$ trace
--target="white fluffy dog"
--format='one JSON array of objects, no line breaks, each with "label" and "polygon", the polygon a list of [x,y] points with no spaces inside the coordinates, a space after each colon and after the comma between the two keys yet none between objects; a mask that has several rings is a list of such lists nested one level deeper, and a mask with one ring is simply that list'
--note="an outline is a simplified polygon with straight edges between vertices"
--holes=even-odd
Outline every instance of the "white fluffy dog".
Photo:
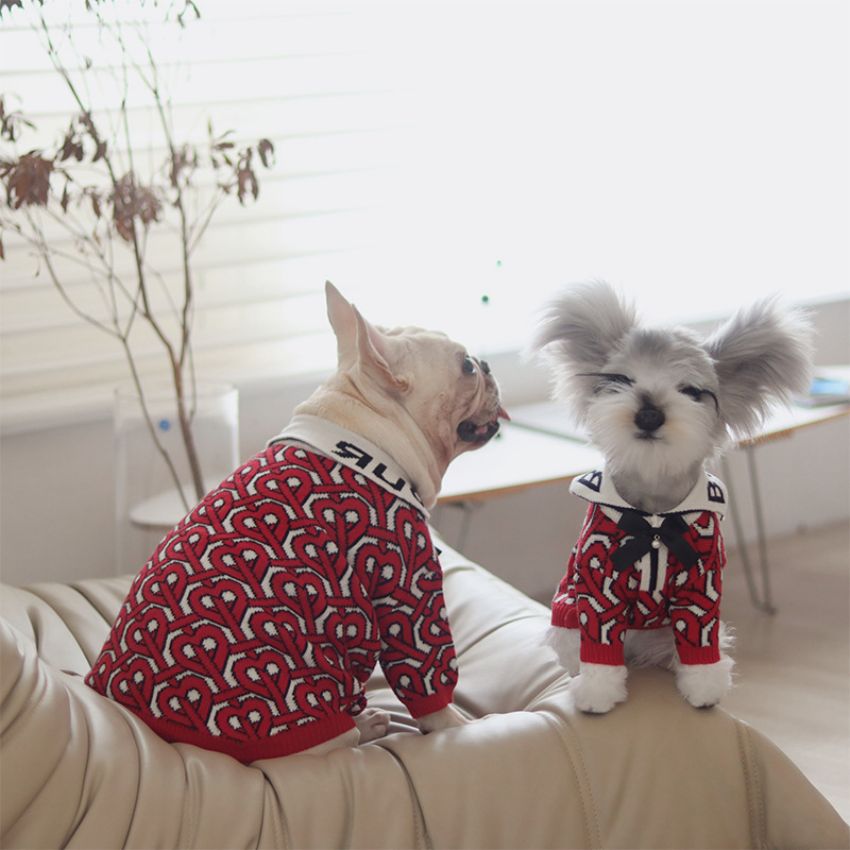
[{"label": "white fluffy dog", "polygon": [[651,329],[639,326],[634,310],[605,282],[571,287],[550,303],[544,313],[533,345],[548,355],[556,381],[556,391],[605,457],[605,467],[575,480],[570,490],[590,502],[585,523],[553,602],[552,628],[547,639],[565,668],[578,677],[573,685],[577,707],[586,712],[604,713],[626,698],[626,658],[635,663],[660,663],[675,670],[679,690],[693,706],[715,705],[731,685],[732,660],[722,651],[728,644],[719,616],[724,547],[718,528],[726,504],[725,487],[703,468],[726,444],[731,433],[741,437],[756,429],[773,403],[807,387],[812,333],[805,315],[794,311],[782,312],[770,298],[740,311],[706,340],[683,328]]}]

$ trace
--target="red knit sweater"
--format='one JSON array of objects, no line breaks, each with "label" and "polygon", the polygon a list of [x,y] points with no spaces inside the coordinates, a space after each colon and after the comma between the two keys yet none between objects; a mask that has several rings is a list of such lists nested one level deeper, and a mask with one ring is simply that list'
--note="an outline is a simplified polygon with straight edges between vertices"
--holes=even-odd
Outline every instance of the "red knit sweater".
[{"label": "red knit sweater", "polygon": [[185,742],[225,752],[245,762],[296,752],[335,737],[353,726],[353,717],[365,707],[364,687],[378,660],[393,690],[415,718],[450,704],[457,677],[457,662],[443,600],[441,570],[426,521],[427,513],[399,468],[364,439],[311,417],[299,417],[302,442],[292,443],[293,431],[243,465],[210,494],[164,538],[134,581],[103,649],[85,680],[92,688],[130,709],[167,740]]},{"label": "red knit sweater", "polygon": [[[683,664],[703,664],[719,661],[719,612],[722,586],[721,575],[726,559],[719,523],[726,505],[725,489],[717,478],[706,474],[678,507],[662,515],[649,515],[636,512],[618,494],[604,472],[595,471],[573,481],[571,491],[590,502],[585,521],[552,604],[552,625],[581,631],[581,661],[618,666],[623,663],[625,630],[672,626],[680,659]],[[641,515],[635,524],[646,525],[646,538],[655,537],[652,546],[638,557],[616,559],[619,552],[627,548],[637,534],[620,526],[625,512]],[[681,542],[675,541],[669,547],[661,536],[653,534],[668,517],[679,518]],[[687,556],[689,549],[694,563],[683,563],[672,545]]]}]

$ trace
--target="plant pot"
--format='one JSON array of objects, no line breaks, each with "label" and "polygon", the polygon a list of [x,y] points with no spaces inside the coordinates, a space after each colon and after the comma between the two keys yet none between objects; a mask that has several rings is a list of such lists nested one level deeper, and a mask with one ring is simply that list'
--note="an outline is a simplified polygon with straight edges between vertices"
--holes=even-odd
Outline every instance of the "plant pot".
[{"label": "plant pot", "polygon": [[173,386],[162,383],[149,386],[145,393],[146,416],[135,387],[129,384],[116,389],[114,411],[115,504],[116,508],[116,571],[120,574],[139,571],[165,533],[178,523],[206,492],[220,484],[238,465],[238,390],[227,384],[198,384],[194,393],[189,390],[186,405],[201,473],[201,494],[195,485],[177,410],[177,402]]}]

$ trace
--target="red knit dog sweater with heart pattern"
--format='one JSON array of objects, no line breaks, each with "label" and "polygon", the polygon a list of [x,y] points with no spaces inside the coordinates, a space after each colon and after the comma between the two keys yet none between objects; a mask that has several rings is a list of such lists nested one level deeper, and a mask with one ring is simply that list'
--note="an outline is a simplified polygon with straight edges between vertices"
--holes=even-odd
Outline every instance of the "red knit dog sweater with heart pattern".
[{"label": "red knit dog sweater with heart pattern", "polygon": [[[625,630],[672,627],[679,659],[684,664],[712,664],[720,659],[719,637],[722,572],[727,559],[719,524],[727,504],[725,486],[709,473],[702,474],[689,495],[674,509],[658,516],[635,511],[616,491],[607,473],[596,470],[573,480],[570,490],[590,503],[585,520],[552,603],[552,626],[581,630],[580,661],[600,664],[623,665]],[[629,554],[641,535],[651,540],[645,547],[639,545]],[[676,530],[667,532],[668,522]]]},{"label": "red knit dog sweater with heart pattern", "polygon": [[312,417],[299,417],[283,436],[234,472],[167,534],[133,582],[105,645],[86,677],[86,684],[135,713],[166,740],[190,743],[229,754],[244,762],[293,753],[326,741],[350,729],[366,701],[363,687],[379,660],[391,688],[415,718],[449,705],[457,678],[457,663],[443,598],[442,573],[427,525],[427,512],[393,460],[363,438]]}]

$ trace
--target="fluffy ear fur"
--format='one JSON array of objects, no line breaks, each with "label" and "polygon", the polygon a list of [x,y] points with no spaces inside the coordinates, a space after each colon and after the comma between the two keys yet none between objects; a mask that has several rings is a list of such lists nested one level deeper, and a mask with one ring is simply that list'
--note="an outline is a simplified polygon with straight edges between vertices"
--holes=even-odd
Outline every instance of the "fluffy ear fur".
[{"label": "fluffy ear fur", "polygon": [[571,287],[550,302],[544,312],[536,335],[532,343],[534,349],[549,348],[553,356],[578,371],[590,371],[601,368],[606,362],[619,341],[636,323],[634,307],[625,303],[611,286],[603,281]]},{"label": "fluffy ear fur", "polygon": [[543,349],[555,382],[554,394],[566,402],[576,422],[583,424],[595,379],[578,376],[582,373],[600,371],[623,338],[637,324],[634,307],[625,303],[609,284],[600,282],[572,286],[549,303],[544,310],[536,335],[531,344],[531,351]]},{"label": "fluffy ear fur", "polygon": [[703,345],[713,359],[719,383],[719,404],[721,416],[739,437],[753,432],[764,419],[773,401],[787,402],[791,393],[804,391],[809,384],[812,352],[812,328],[808,316],[801,311],[779,311],[775,298],[768,298],[741,310],[718,329]]}]

